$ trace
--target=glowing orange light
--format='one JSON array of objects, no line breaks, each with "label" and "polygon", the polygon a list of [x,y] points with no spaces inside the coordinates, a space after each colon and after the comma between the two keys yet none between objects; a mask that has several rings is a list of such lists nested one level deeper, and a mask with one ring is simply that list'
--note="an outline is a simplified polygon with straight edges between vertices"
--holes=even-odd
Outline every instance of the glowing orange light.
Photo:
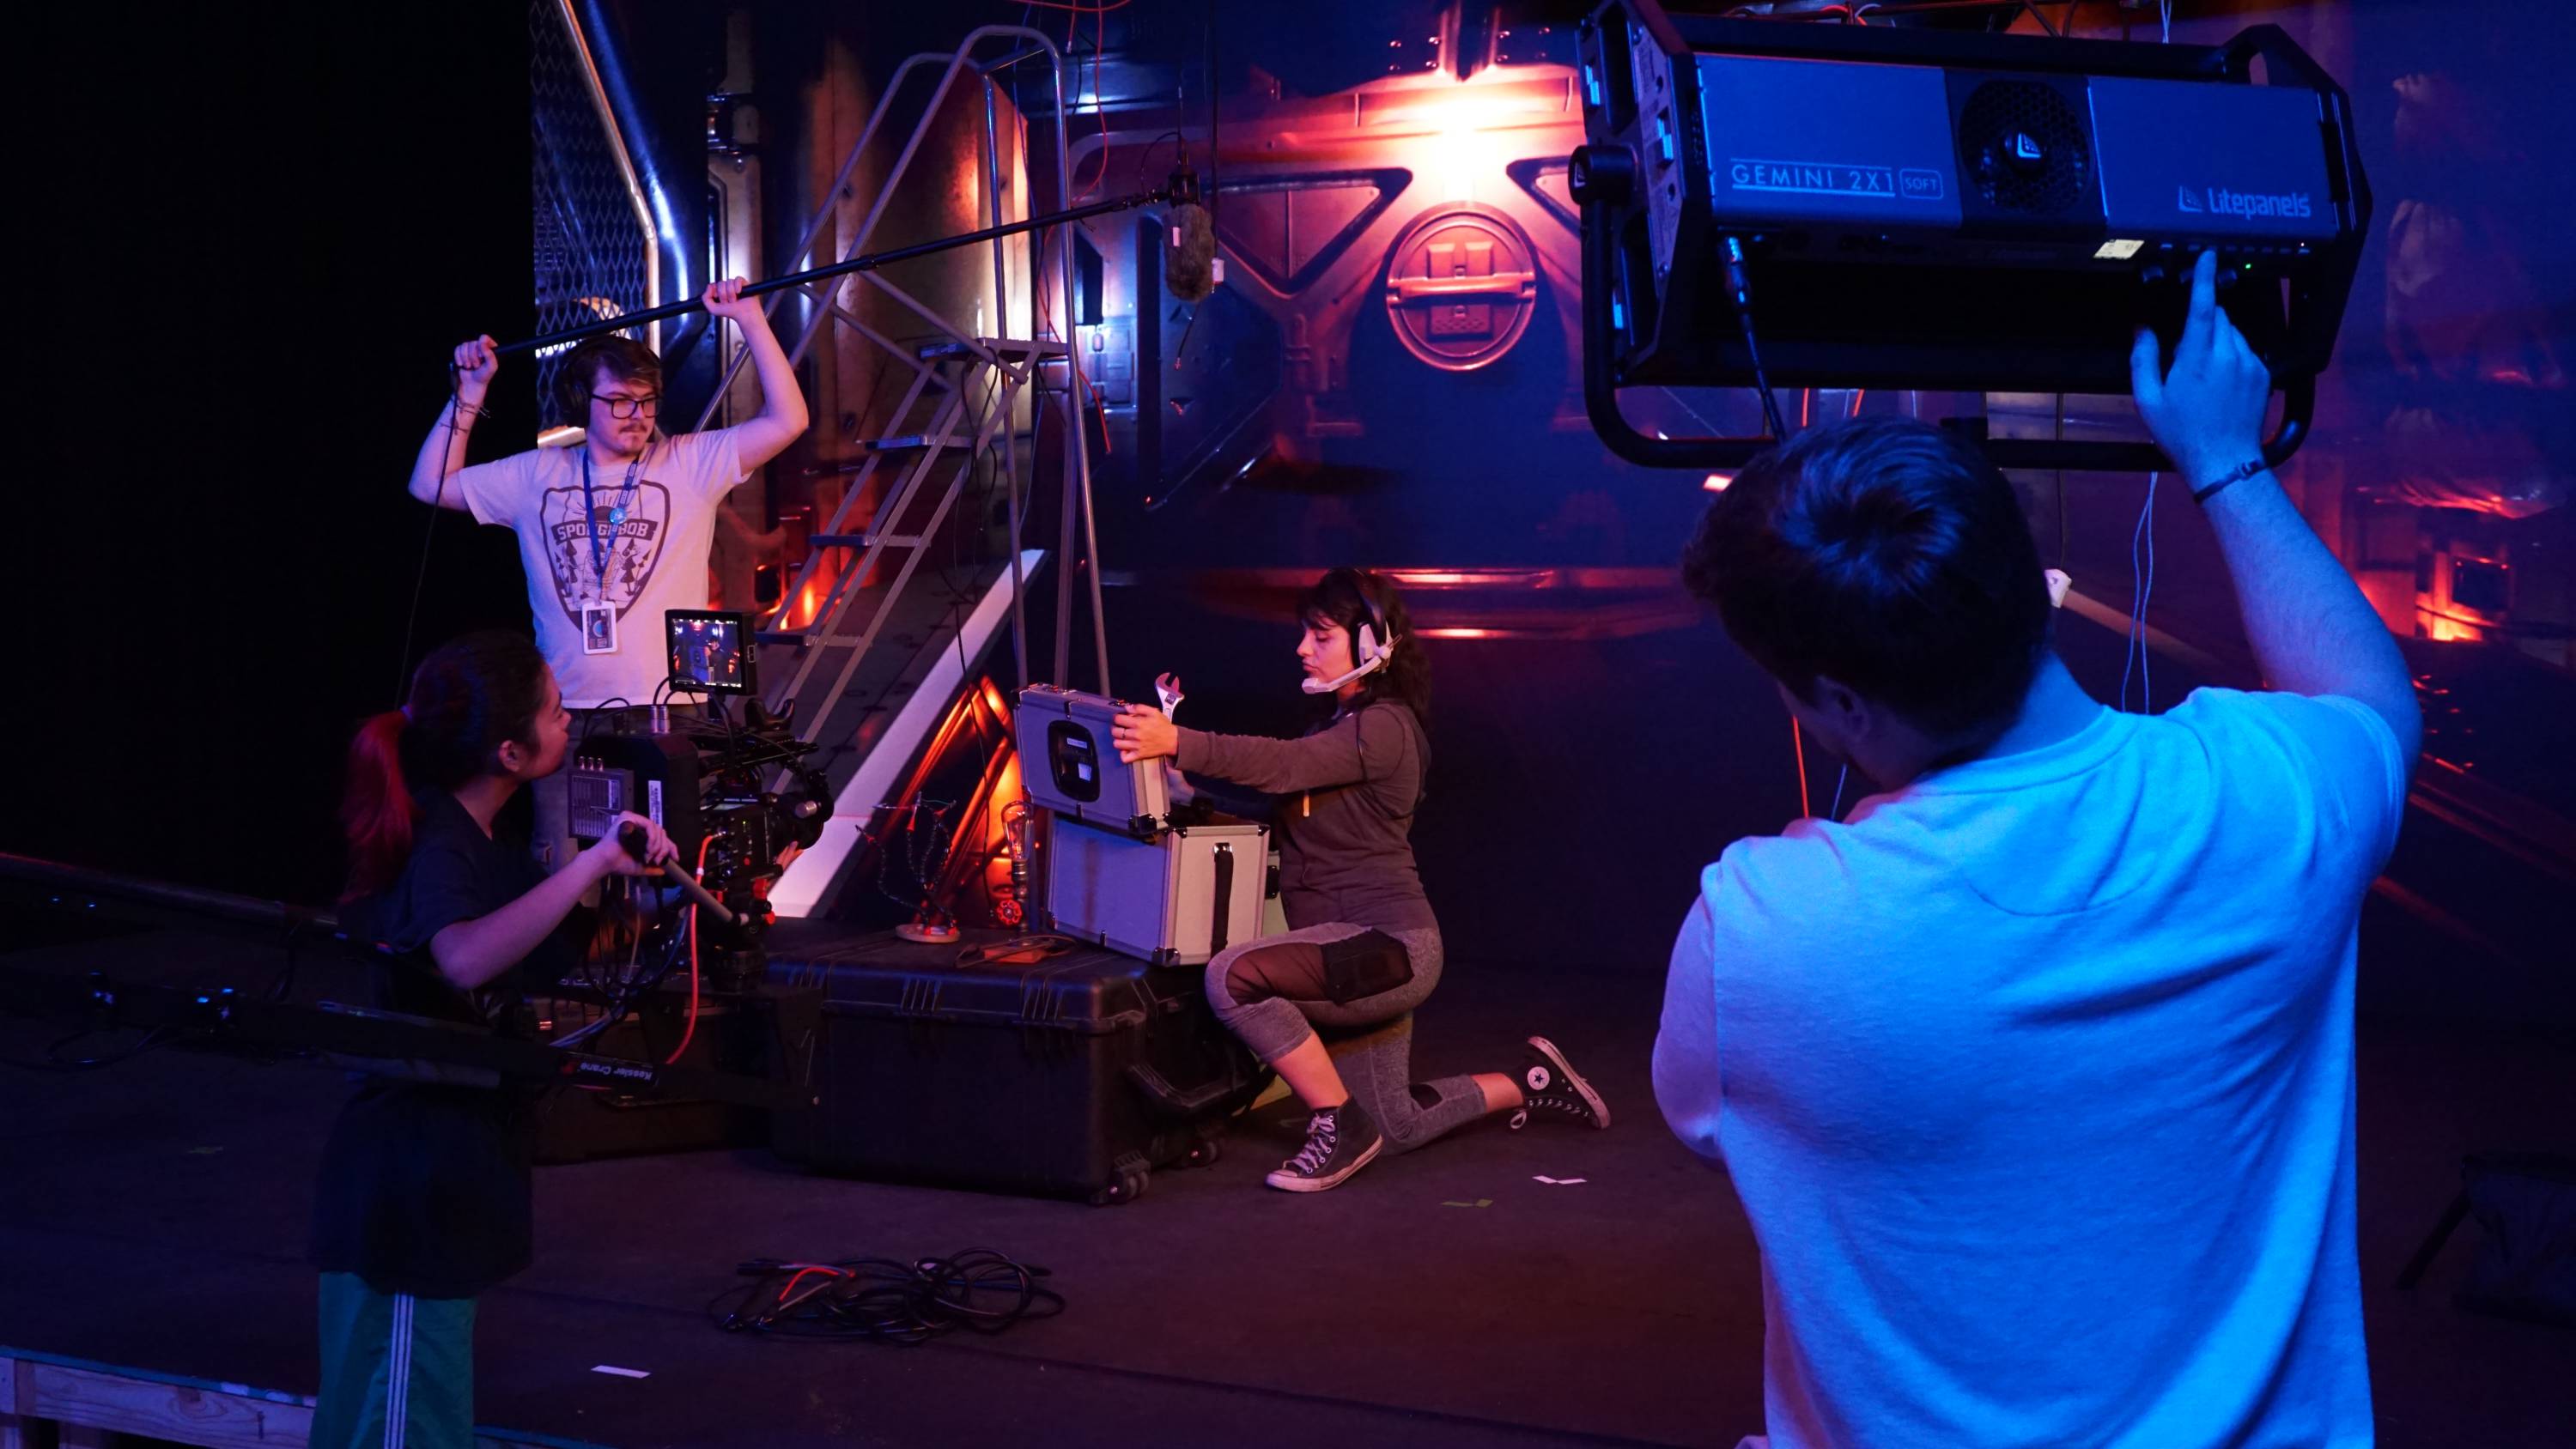
[{"label": "glowing orange light", "polygon": [[818,560],[811,576],[778,613],[775,627],[787,631],[802,631],[814,625],[844,571],[844,561],[836,555],[827,554]]},{"label": "glowing orange light", "polygon": [[1552,571],[1541,569],[1492,569],[1470,570],[1391,569],[1379,571],[1386,576],[1410,588],[1455,588],[1544,587],[1549,583]]},{"label": "glowing orange light", "polygon": [[1427,638],[1468,640],[1491,639],[1507,637],[1502,631],[1484,628],[1464,627],[1436,627],[1416,630],[1417,634]]},{"label": "glowing orange light", "polygon": [[[1419,172],[1442,200],[1477,200],[1479,187],[1498,185],[1501,168],[1517,153],[1503,137],[1486,134],[1520,127],[1565,124],[1577,119],[1570,71],[1560,75],[1510,79],[1438,80],[1394,90],[1359,95],[1358,125],[1377,134],[1409,134],[1420,138],[1411,149],[1420,157]],[[1438,69],[1437,58],[1426,62],[1426,69]]]},{"label": "glowing orange light", "polygon": [[1569,114],[1570,87],[1562,79],[1495,83],[1464,82],[1385,97],[1370,97],[1363,103],[1362,124],[1424,126],[1446,131],[1467,130],[1510,124],[1532,118]]},{"label": "glowing orange light", "polygon": [[1701,486],[1706,492],[1721,493],[1734,481],[1734,475],[1729,473],[1713,472],[1705,477]]}]

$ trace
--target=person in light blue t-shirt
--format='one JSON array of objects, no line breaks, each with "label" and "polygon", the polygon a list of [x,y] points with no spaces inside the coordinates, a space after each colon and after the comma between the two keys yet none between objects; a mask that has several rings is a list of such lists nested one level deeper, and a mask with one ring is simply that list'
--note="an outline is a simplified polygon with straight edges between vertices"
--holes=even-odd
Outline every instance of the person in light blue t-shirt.
[{"label": "person in light blue t-shirt", "polygon": [[2084,693],[2050,649],[2050,601],[2026,520],[1996,469],[1952,436],[1905,420],[1871,420],[1803,433],[1746,468],[1711,506],[1685,556],[1685,579],[1768,674],[1801,727],[1876,787],[1843,821],[1800,819],[1778,837],[1737,840],[1707,869],[1674,948],[1653,1072],[1658,1101],[1677,1136],[1728,1169],[1764,1256],[1766,1431],[1770,1445],[2361,1445],[2373,1437],[2355,1255],[2352,988],[2360,900],[2392,847],[2421,730],[2411,683],[2391,636],[2264,466],[2259,439],[2269,378],[2214,299],[2214,262],[2203,257],[2169,375],[2149,334],[2133,358],[2138,407],[2215,530],[2268,693],[2201,689],[2161,717],[2115,713]]}]

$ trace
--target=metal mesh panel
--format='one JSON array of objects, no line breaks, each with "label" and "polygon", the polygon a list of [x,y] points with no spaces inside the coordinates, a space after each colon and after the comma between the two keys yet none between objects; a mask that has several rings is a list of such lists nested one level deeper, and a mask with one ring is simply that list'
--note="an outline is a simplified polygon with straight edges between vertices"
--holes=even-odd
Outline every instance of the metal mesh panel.
[{"label": "metal mesh panel", "polygon": [[[557,0],[532,0],[530,7],[533,152],[534,285],[538,332],[546,333],[651,307],[649,266],[652,238],[638,217],[612,136],[606,131],[591,89],[591,77]],[[537,358],[540,411],[549,424],[582,422],[581,416],[564,416],[554,391],[561,350]],[[627,335],[650,341],[634,328]]]}]

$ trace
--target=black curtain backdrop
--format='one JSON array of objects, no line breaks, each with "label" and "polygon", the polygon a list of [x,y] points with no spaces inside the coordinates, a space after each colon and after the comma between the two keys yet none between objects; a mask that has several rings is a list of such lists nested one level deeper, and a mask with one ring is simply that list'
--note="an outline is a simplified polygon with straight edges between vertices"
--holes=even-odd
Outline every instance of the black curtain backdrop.
[{"label": "black curtain backdrop", "polygon": [[[388,7],[47,7],[20,64],[41,73],[16,208],[24,258],[18,375],[35,383],[17,424],[39,447],[11,481],[36,510],[7,529],[6,600],[18,636],[16,764],[0,794],[0,849],[296,900],[328,901],[340,877],[333,809],[348,730],[366,713],[393,705],[426,512],[402,492],[409,465],[443,398],[446,349],[474,331],[521,336],[530,323],[528,44],[523,4]],[[526,627],[517,563],[507,535],[450,514],[439,522],[414,649],[477,625]],[[535,421],[523,370],[503,377],[490,447],[530,436]]]}]

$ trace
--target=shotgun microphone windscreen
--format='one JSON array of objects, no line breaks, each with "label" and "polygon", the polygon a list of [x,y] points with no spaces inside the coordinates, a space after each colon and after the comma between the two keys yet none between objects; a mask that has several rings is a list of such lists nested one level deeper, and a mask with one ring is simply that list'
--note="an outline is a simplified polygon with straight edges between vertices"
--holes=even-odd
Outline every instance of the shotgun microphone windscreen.
[{"label": "shotgun microphone windscreen", "polygon": [[1190,203],[1171,207],[1164,261],[1165,289],[1178,301],[1195,304],[1209,296],[1215,288],[1214,261],[1216,253],[1216,240],[1209,212],[1201,205]]}]

